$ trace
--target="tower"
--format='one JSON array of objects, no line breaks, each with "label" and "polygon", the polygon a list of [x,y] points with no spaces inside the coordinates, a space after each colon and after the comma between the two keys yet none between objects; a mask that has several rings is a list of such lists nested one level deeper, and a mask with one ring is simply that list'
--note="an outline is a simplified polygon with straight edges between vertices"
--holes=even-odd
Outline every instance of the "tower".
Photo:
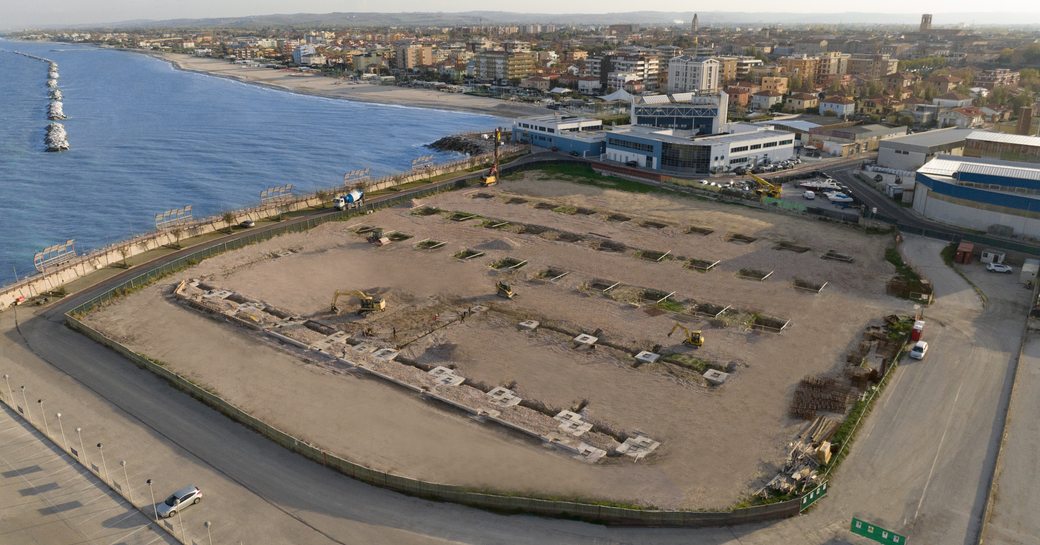
[{"label": "tower", "polygon": [[694,35],[696,35],[697,34],[699,30],[699,26],[698,15],[695,13],[693,16],[691,26],[691,30]]},{"label": "tower", "polygon": [[921,19],[919,30],[921,32],[927,32],[931,30],[932,22],[932,14],[922,14]]}]

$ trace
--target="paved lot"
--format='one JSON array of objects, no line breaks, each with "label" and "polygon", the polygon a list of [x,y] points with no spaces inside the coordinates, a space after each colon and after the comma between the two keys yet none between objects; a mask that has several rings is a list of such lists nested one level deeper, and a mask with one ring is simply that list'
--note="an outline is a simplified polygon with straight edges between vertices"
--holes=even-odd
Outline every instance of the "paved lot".
[{"label": "paved lot", "polygon": [[15,416],[11,409],[0,406],[0,544],[25,545],[118,544],[133,545],[176,543],[173,539],[150,524],[149,519],[105,487],[95,476],[73,462],[59,450],[46,443],[38,433]]}]

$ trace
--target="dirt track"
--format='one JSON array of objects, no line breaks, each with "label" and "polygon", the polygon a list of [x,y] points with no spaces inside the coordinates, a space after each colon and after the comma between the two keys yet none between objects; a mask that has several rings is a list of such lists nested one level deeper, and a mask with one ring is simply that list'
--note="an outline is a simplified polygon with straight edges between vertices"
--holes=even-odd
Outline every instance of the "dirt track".
[{"label": "dirt track", "polygon": [[[636,194],[553,180],[533,172],[490,189],[446,193],[417,204],[558,229],[584,237],[577,244],[482,227],[479,218],[457,223],[440,214],[420,217],[407,208],[386,210],[345,223],[328,224],[308,233],[288,235],[209,260],[93,315],[90,320],[131,347],[163,361],[276,426],[361,463],[415,477],[482,488],[691,508],[728,507],[759,485],[782,461],[801,422],[786,416],[793,385],[802,377],[832,370],[866,322],[906,306],[882,294],[892,269],[882,258],[889,237],[863,235],[848,228],[747,209],[650,194]],[[172,282],[197,277],[300,314],[356,328],[370,327],[384,337],[394,330],[408,357],[457,367],[460,374],[492,386],[514,382],[520,394],[561,409],[587,399],[586,416],[621,430],[645,433],[662,443],[659,450],[642,462],[613,458],[600,465],[585,465],[511,434],[445,410],[375,380],[328,373],[259,342],[247,332],[209,319],[164,297]],[[726,385],[712,390],[690,371],[664,362],[633,368],[629,357],[608,348],[575,353],[566,337],[547,331],[523,334],[512,324],[525,316],[588,332],[603,329],[601,337],[619,344],[692,352],[666,336],[673,318],[587,289],[592,279],[606,279],[790,320],[792,325],[781,335],[692,321],[689,327],[704,328],[708,343],[695,356],[736,370]],[[389,311],[357,323],[353,316],[330,317],[328,307],[335,289],[359,289],[385,293]],[[603,240],[721,263],[707,274],[690,270],[674,259],[652,262],[628,253],[598,251],[589,246]],[[471,319],[410,342],[437,314],[483,302],[503,311]],[[352,231],[360,223],[411,234],[412,238],[376,249]],[[795,276],[830,283],[819,296],[792,288]],[[542,199],[561,205],[592,208],[596,214],[569,214],[533,206]],[[529,261],[516,272],[495,272],[487,265],[507,256]],[[520,294],[510,302],[495,297],[494,283],[505,278]],[[775,272],[762,283],[738,278],[736,271],[749,268]],[[830,248],[856,257],[854,264],[819,259]],[[550,266],[570,273],[554,283],[534,278]],[[465,263],[451,256],[462,248],[480,249],[485,255]],[[447,243],[438,250],[416,250],[413,244],[428,237]],[[778,240],[812,248],[804,253],[773,249]],[[725,240],[733,232],[759,239],[746,245]],[[690,224],[715,230],[709,235],[685,233]],[[662,228],[639,226],[646,219],[665,224]],[[631,217],[624,222],[606,220],[611,213]],[[276,259],[271,254],[288,249],[296,252]],[[530,202],[507,204],[514,195]]]}]

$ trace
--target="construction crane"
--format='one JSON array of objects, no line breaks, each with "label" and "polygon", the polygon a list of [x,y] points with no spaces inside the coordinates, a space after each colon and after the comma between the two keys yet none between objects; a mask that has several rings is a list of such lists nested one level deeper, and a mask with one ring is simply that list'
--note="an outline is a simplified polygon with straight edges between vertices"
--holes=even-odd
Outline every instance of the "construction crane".
[{"label": "construction crane", "polygon": [[767,196],[773,198],[781,199],[781,189],[779,185],[776,185],[754,174],[750,174],[750,178],[756,183],[757,187],[755,193],[761,196]]},{"label": "construction crane", "polygon": [[698,348],[704,346],[704,338],[700,330],[691,330],[677,322],[675,324],[667,336],[669,337],[678,330],[684,333],[683,344],[687,344]]},{"label": "construction crane", "polygon": [[498,150],[501,143],[502,136],[502,132],[501,128],[496,128],[493,136],[494,142],[494,157],[493,164],[488,172],[482,179],[481,185],[485,187],[489,187],[497,184],[499,173],[499,161]]},{"label": "construction crane", "polygon": [[340,314],[340,309],[337,304],[340,298],[344,296],[354,295],[360,300],[360,307],[357,314],[363,314],[368,312],[385,310],[386,306],[386,301],[383,297],[376,298],[360,290],[337,290],[334,295],[331,305],[331,312],[334,314]]},{"label": "construction crane", "polygon": [[513,299],[516,295],[510,285],[504,282],[498,282],[496,286],[498,295],[504,298]]}]

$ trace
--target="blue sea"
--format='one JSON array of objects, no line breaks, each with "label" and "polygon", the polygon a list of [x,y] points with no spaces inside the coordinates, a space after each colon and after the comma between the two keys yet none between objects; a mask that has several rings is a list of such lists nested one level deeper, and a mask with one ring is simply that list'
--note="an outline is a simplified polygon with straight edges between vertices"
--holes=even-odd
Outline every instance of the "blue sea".
[{"label": "blue sea", "polygon": [[[504,120],[490,116],[395,106],[387,106],[300,95],[174,69],[169,63],[140,54],[78,45],[0,40],[0,285],[34,272],[32,260],[35,251],[73,238],[80,253],[154,229],[154,213],[191,204],[196,217],[216,214],[224,210],[257,204],[263,188],[292,183],[299,192],[338,185],[346,171],[369,167],[372,177],[408,170],[414,158],[432,153],[422,146],[448,134],[494,128]],[[58,62],[70,152],[46,153],[43,146],[48,108],[47,64],[9,52],[22,51]],[[438,161],[458,157],[448,154],[435,154]]]}]

